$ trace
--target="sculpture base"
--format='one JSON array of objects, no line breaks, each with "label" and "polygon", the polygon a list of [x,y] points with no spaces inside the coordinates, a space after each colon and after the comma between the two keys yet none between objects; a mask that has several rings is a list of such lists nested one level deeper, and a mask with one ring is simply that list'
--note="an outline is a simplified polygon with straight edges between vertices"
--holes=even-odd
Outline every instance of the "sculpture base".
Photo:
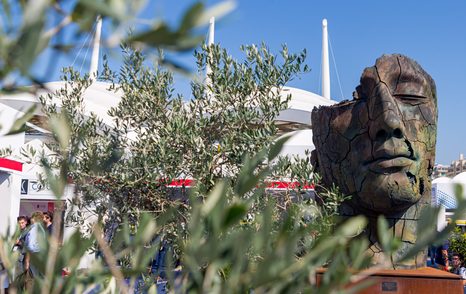
[{"label": "sculpture base", "polygon": [[[413,293],[422,293],[463,294],[463,281],[460,276],[436,269],[425,267],[424,268],[404,270],[379,270],[369,275],[354,283],[349,284],[344,288],[349,289],[369,281],[371,285],[355,293],[367,294],[382,293],[380,294]],[[317,272],[317,285],[319,285],[322,277],[325,272],[325,268]]]}]

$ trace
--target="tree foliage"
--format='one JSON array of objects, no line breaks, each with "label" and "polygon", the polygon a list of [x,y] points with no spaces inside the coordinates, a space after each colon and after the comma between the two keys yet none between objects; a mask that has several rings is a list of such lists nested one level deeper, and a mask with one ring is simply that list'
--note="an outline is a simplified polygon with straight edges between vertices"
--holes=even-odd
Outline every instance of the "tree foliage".
[{"label": "tree foliage", "polygon": [[[57,197],[61,197],[67,184],[73,181],[76,190],[68,220],[78,226],[88,224],[87,235],[77,231],[59,247],[57,234],[53,235],[42,251],[32,262],[44,271],[44,276],[36,277],[33,292],[52,293],[96,292],[129,293],[136,288],[136,281],[147,274],[146,266],[164,240],[169,240],[177,254],[169,254],[167,271],[170,290],[175,293],[286,292],[331,292],[348,290],[348,283],[360,280],[384,265],[371,266],[370,257],[364,253],[368,240],[358,237],[367,220],[358,217],[337,225],[333,218],[343,197],[334,189],[318,195],[320,206],[313,200],[301,197],[301,188],[317,180],[307,158],[275,158],[285,140],[278,140],[274,120],[280,111],[286,108],[289,98],[281,95],[282,87],[306,68],[304,62],[305,53],[289,54],[285,46],[278,58],[265,47],[245,46],[245,60],[237,61],[219,46],[203,47],[195,53],[199,77],[209,67],[207,81],[199,80],[192,83],[192,100],[175,93],[172,74],[161,66],[165,59],[151,66],[138,48],[163,48],[182,51],[195,47],[200,41],[194,30],[207,21],[205,9],[196,3],[186,13],[175,29],[160,21],[126,39],[113,35],[108,44],[114,45],[125,39],[125,64],[118,73],[106,67],[100,77],[121,100],[117,107],[110,110],[111,123],[86,112],[82,95],[93,81],[87,76],[81,76],[71,69],[65,70],[65,87],[41,99],[55,142],[49,146],[56,154],[42,158],[46,180]],[[0,38],[0,80],[3,87],[14,72],[38,83],[29,70],[37,57],[68,24],[75,22],[86,32],[98,14],[111,18],[116,26],[132,24],[142,1],[76,1],[70,10],[62,10],[58,1],[2,1],[4,25]],[[452,226],[438,234],[431,225],[436,218],[435,209],[427,209],[420,223],[418,243],[404,258],[408,258],[427,245],[446,236]],[[297,190],[280,198],[265,192],[266,181],[283,177],[300,183]],[[15,240],[12,233],[0,237],[0,258],[11,278],[18,256],[10,251]],[[380,217],[378,226],[381,241],[388,258],[400,243],[388,233],[386,221]],[[190,193],[169,189],[168,184],[174,179],[195,179],[195,184]],[[104,253],[85,270],[79,269],[79,260],[92,249]],[[52,10],[62,14],[58,23],[49,24],[46,17]],[[170,258],[180,258],[182,266],[181,272],[172,272]],[[323,266],[327,267],[317,288],[316,272]],[[458,199],[458,216],[466,210],[466,202]],[[155,293],[154,277],[147,277],[149,292]],[[232,6],[228,3],[213,9],[221,14]],[[22,118],[13,131],[20,131],[26,118]],[[19,6],[21,18],[15,19],[13,12]],[[71,272],[66,278],[60,274],[64,267]],[[56,49],[65,49],[65,44],[57,44]],[[52,98],[62,100],[58,106]]]},{"label": "tree foliage", "polygon": [[463,232],[460,227],[456,227],[453,231],[449,238],[450,244],[449,251],[453,253],[454,252],[461,254],[463,257],[466,256],[466,236]]},{"label": "tree foliage", "polygon": [[[280,223],[273,220],[275,205],[273,198],[263,198],[263,190],[254,188],[272,172],[273,166],[263,164],[265,159],[273,159],[285,140],[280,140],[268,150],[261,150],[256,156],[246,157],[236,180],[226,177],[215,185],[206,196],[204,201],[192,198],[191,221],[186,225],[187,237],[180,236],[182,269],[175,270],[169,257],[167,273],[169,292],[174,293],[228,293],[249,292],[262,293],[277,292],[294,293],[298,292],[321,293],[356,291],[367,286],[367,282],[358,283],[379,268],[384,268],[383,264],[371,266],[371,257],[364,253],[369,241],[359,236],[367,221],[364,217],[353,218],[341,224],[333,231],[320,233],[313,242],[303,243],[306,238],[315,232],[311,222],[307,221],[304,213],[295,206],[289,206]],[[60,250],[53,250],[56,240],[53,235],[44,249],[32,262],[42,268],[47,263],[46,275],[35,279],[34,292],[51,293],[70,293],[74,291],[90,292],[130,293],[134,290],[143,291],[146,286],[149,293],[155,293],[155,279],[149,276],[141,287],[137,282],[146,272],[145,266],[159,248],[165,225],[177,216],[171,212],[155,219],[150,213],[141,215],[136,229],[132,229],[130,224],[126,221],[121,224],[111,243],[107,243],[102,237],[101,225],[97,223],[93,229],[93,234],[85,238],[77,231],[65,242]],[[4,235],[0,240],[0,257],[11,275],[17,256],[8,253],[14,240]],[[438,235],[429,223],[431,218],[425,217],[418,246],[422,247],[447,234],[451,226]],[[98,244],[103,253],[103,258],[94,260],[86,270],[78,270],[78,262],[94,241]],[[399,243],[387,230],[380,230],[379,234],[388,258]],[[244,222],[252,211],[258,211],[258,217],[254,223]],[[460,213],[465,212],[466,202],[458,199]],[[71,273],[66,277],[59,275],[65,265]],[[381,217],[378,224],[381,229],[386,228],[387,222]],[[253,208],[256,199],[262,199],[264,206]],[[435,212],[429,210],[424,212],[436,219]],[[128,255],[132,256],[125,265],[120,264]],[[321,266],[327,266],[326,271],[319,274]],[[61,162],[66,166],[70,159]]]},{"label": "tree foliage", "polygon": [[[31,82],[39,86],[43,86],[43,82],[56,68],[58,58],[62,55],[66,55],[71,49],[82,47],[84,35],[93,33],[93,27],[98,16],[108,25],[108,37],[103,40],[103,44],[108,48],[118,47],[121,42],[126,42],[147,50],[151,54],[156,53],[158,49],[162,48],[175,52],[191,51],[202,42],[205,36],[196,29],[207,24],[210,17],[220,17],[231,11],[236,6],[234,1],[223,1],[207,9],[202,2],[195,2],[184,12],[177,27],[172,27],[163,19],[149,14],[146,7],[149,2],[141,0],[105,0],[91,1],[87,0],[65,1],[37,0],[21,1],[4,0],[0,2],[0,83],[2,90],[14,91],[18,88],[17,80]],[[166,59],[165,63],[173,68],[184,71],[188,71],[185,66],[174,61]],[[40,73],[36,73],[32,69],[38,59],[44,64]],[[146,22],[144,26],[140,25],[143,11],[146,17],[154,17]],[[128,37],[127,32],[134,29],[134,34]],[[42,53],[47,51],[54,53],[47,55]]]},{"label": "tree foliage", "polygon": [[[304,64],[305,52],[290,55],[283,47],[280,60],[265,47],[247,46],[243,48],[246,56],[244,61],[236,61],[218,46],[204,47],[196,53],[199,76],[208,66],[211,70],[208,77],[210,84],[201,80],[192,82],[192,99],[187,101],[180,95],[174,95],[172,74],[156,64],[152,67],[148,65],[140,51],[125,46],[125,63],[118,73],[112,72],[107,66],[101,78],[109,82],[109,89],[121,98],[119,105],[108,111],[112,119],[111,125],[106,125],[96,116],[86,114],[83,103],[83,92],[91,85],[88,77],[81,77],[71,70],[66,71],[66,87],[41,99],[45,113],[51,118],[60,111],[66,113],[70,120],[71,135],[68,150],[73,159],[68,176],[76,183],[77,193],[76,203],[79,207],[74,215],[74,220],[83,223],[82,212],[87,210],[100,217],[105,215],[120,222],[125,217],[135,217],[142,211],[161,213],[174,205],[187,207],[187,194],[167,187],[173,180],[192,179],[196,182],[198,197],[204,197],[217,180],[226,176],[234,180],[242,166],[244,156],[268,147],[277,137],[277,128],[273,122],[280,112],[286,108],[289,97],[282,94],[281,90],[285,84],[306,68]],[[57,98],[62,101],[61,110],[53,101]],[[312,182],[311,174],[301,181]]]}]

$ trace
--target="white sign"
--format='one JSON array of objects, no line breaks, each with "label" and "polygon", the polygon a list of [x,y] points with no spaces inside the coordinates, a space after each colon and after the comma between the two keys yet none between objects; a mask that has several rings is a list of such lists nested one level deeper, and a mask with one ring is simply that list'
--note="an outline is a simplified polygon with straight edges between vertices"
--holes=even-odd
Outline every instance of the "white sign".
[{"label": "white sign", "polygon": [[49,188],[49,187],[43,185],[40,181],[32,179],[21,179],[21,195],[48,195],[52,194],[52,192]]}]

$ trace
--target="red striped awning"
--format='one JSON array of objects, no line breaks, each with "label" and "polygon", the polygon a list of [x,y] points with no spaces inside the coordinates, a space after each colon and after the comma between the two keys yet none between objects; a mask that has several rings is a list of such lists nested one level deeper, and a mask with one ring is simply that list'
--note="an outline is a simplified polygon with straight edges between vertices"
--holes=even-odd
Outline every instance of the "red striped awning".
[{"label": "red striped awning", "polygon": [[[293,189],[298,188],[301,184],[298,182],[277,181],[273,181],[271,182],[267,182],[267,188],[270,189]],[[303,186],[303,189],[308,190],[312,190],[314,189],[314,185],[312,184],[310,185],[308,184]]]},{"label": "red striped awning", "polygon": [[176,179],[178,180],[174,180],[167,186],[170,187],[190,187],[194,185],[194,180],[190,179]]},{"label": "red striped awning", "polygon": [[22,172],[23,167],[23,163],[5,158],[0,158],[0,169],[6,171],[17,171]]},{"label": "red striped awning", "polygon": [[[266,184],[266,188],[269,189],[276,189],[280,190],[293,189],[297,188],[300,186],[300,182],[275,181],[271,181],[273,182],[267,182]],[[174,180],[167,186],[170,187],[174,188],[181,187],[190,187],[194,185],[194,180],[192,179],[176,179],[178,180]],[[310,185],[304,185],[303,189],[306,190],[314,190],[314,185],[312,184]]]}]

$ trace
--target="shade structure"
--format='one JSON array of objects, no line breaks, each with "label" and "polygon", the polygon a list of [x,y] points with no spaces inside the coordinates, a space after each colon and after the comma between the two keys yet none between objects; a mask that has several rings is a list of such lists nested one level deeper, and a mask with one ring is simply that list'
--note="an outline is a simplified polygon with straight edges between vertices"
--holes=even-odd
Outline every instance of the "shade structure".
[{"label": "shade structure", "polygon": [[276,119],[276,124],[284,131],[290,131],[309,128],[311,127],[311,117],[312,111],[315,107],[332,105],[338,102],[323,97],[317,94],[297,88],[289,87],[283,87],[281,94],[284,100],[288,95],[292,95],[288,104],[288,108],[280,112],[279,116]]},{"label": "shade structure", "polygon": [[6,158],[0,158],[0,171],[9,172],[22,172],[23,170],[23,164],[22,162]]},{"label": "shade structure", "polygon": [[[109,89],[112,84],[96,81],[84,91],[83,98],[84,110],[86,115],[93,113],[103,120],[104,123],[108,125],[112,125],[112,120],[108,113],[109,109],[118,105],[122,95],[121,91],[114,91]],[[3,95],[0,96],[0,103],[4,104],[17,110],[23,112],[29,109],[33,105],[37,105],[36,114],[41,115],[42,114],[39,96],[53,93],[58,90],[67,88],[70,92],[72,85],[67,85],[67,83],[59,81],[60,82],[52,82],[44,84],[44,89],[40,89],[35,93],[29,93],[27,92]],[[61,102],[58,98],[54,98],[53,102],[60,106]]]},{"label": "shade structure", "polygon": [[462,184],[466,185],[466,172],[461,172],[463,173],[460,173],[454,177],[453,176],[452,182],[460,184]]}]

